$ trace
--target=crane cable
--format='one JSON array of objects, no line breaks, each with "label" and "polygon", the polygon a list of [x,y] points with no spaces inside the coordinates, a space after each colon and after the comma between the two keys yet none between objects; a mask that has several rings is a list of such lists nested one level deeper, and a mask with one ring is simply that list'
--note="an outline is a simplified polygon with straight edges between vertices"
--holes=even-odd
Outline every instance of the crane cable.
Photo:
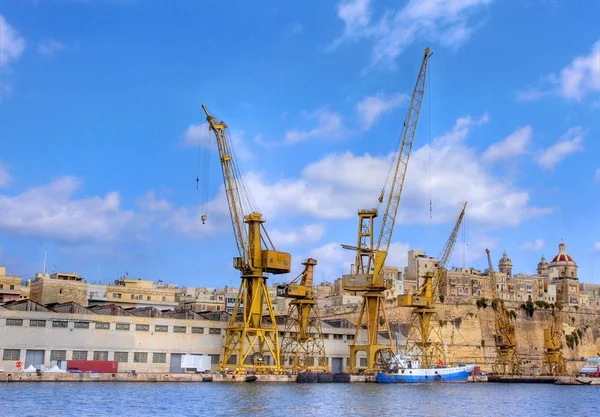
[{"label": "crane cable", "polygon": [[[207,208],[210,180],[210,163],[211,145],[212,143],[210,135],[210,128],[204,124],[200,126],[200,132],[198,138],[198,161],[196,183],[196,187],[197,191],[200,191],[200,211],[202,223],[203,225],[207,219]],[[202,177],[200,177],[200,170],[202,167]],[[201,153],[203,159],[201,168]]]},{"label": "crane cable", "polygon": [[432,134],[431,123],[432,125],[431,104],[432,99],[431,90],[432,77],[431,64],[429,67],[429,73],[428,94],[429,98],[428,103],[429,110],[428,114],[429,122],[429,183],[430,181],[429,188],[429,216],[430,222],[432,219],[432,212],[433,208],[432,203],[432,138]]}]

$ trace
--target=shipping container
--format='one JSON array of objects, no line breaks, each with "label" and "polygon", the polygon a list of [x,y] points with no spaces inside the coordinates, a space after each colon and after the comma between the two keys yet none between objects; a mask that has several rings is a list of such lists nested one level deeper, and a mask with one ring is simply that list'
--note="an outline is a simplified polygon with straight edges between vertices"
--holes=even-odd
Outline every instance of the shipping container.
[{"label": "shipping container", "polygon": [[67,363],[67,371],[79,371],[83,372],[106,373],[118,373],[118,361],[87,360],[68,360]]}]

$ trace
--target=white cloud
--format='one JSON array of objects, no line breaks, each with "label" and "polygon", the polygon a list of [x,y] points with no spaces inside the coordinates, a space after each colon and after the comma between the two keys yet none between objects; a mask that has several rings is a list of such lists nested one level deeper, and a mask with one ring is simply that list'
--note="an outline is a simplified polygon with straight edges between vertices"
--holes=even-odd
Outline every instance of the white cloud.
[{"label": "white cloud", "polygon": [[397,93],[387,97],[381,93],[374,96],[370,96],[365,98],[356,105],[356,109],[362,130],[367,130],[385,113],[399,106],[409,99],[408,95]]},{"label": "white cloud", "polygon": [[82,181],[73,177],[61,177],[47,185],[32,187],[19,194],[12,196],[0,194],[0,229],[18,235],[44,237],[65,241],[102,240],[113,240],[133,220],[133,212],[122,210],[120,206],[120,195],[116,192],[109,192],[103,197],[74,198],[74,194],[80,189]]},{"label": "white cloud", "polygon": [[527,149],[532,135],[533,128],[528,125],[527,126],[521,127],[501,141],[492,144],[483,154],[484,159],[490,161],[494,161],[513,158],[513,157],[527,153]]},{"label": "white cloud", "polygon": [[291,28],[289,32],[290,35],[299,35],[303,33],[304,29],[303,25],[299,23],[295,23]]},{"label": "white cloud", "polygon": [[318,223],[296,227],[292,230],[286,231],[279,229],[274,229],[268,233],[276,248],[286,248],[299,245],[309,245],[318,242],[323,236],[326,230],[325,225]]},{"label": "white cloud", "polygon": [[437,42],[444,46],[456,47],[465,42],[472,34],[474,27],[470,22],[472,17],[489,5],[494,0],[410,0],[402,8],[395,10],[387,10],[381,19],[375,23],[370,22],[372,14],[369,0],[352,0],[339,3],[337,8],[338,16],[344,23],[344,31],[341,37],[337,39],[331,44],[330,49],[334,49],[346,41],[367,38],[374,40],[371,66],[383,65],[388,66],[393,65],[394,60],[407,47],[418,39],[423,39]]},{"label": "white cloud", "polygon": [[138,205],[143,209],[152,212],[162,212],[169,211],[173,209],[173,205],[167,200],[163,198],[158,199],[155,191],[148,191],[143,198],[138,200]]},{"label": "white cloud", "polygon": [[44,55],[52,55],[65,49],[65,45],[56,40],[52,39],[48,39],[40,43],[38,48],[38,52]]},{"label": "white cloud", "polygon": [[[529,193],[501,178],[488,172],[487,166],[475,149],[467,146],[464,142],[471,129],[486,122],[490,118],[486,114],[478,120],[466,117],[458,119],[451,131],[435,139],[431,148],[427,145],[413,149],[397,221],[402,222],[429,222],[429,195],[430,185],[434,201],[433,221],[445,222],[455,218],[457,205],[465,200],[469,201],[469,215],[473,220],[492,227],[515,226],[528,219],[547,213],[548,209],[531,207],[529,203]],[[262,211],[270,217],[306,214],[319,219],[338,219],[356,217],[356,209],[374,207],[395,155],[373,156],[367,154],[358,156],[348,152],[329,155],[305,167],[297,179],[283,179],[273,182],[266,182],[261,174],[253,172],[246,176],[246,182],[255,200],[259,202]],[[433,170],[430,184],[430,166]]]},{"label": "white cloud", "polygon": [[598,168],[595,173],[595,174],[594,178],[596,182],[600,183],[600,168]]},{"label": "white cloud", "polygon": [[593,252],[594,251],[600,252],[600,242],[596,242],[592,248]]},{"label": "white cloud", "polygon": [[0,103],[1,103],[12,95],[12,85],[7,83],[0,83]]},{"label": "white cloud", "polygon": [[[208,123],[206,122],[199,124],[192,124],[188,126],[182,136],[184,147],[196,148],[200,147],[217,150],[216,140],[212,131],[210,131]],[[227,130],[231,146],[231,151],[235,159],[244,160],[249,159],[252,155],[250,148],[246,143],[245,136],[245,131],[241,130],[234,130],[230,132]]]},{"label": "white cloud", "polygon": [[8,187],[12,179],[12,177],[7,168],[0,162],[0,188],[3,188]]},{"label": "white cloud", "polygon": [[[350,272],[350,266],[354,261],[354,251],[343,249],[339,243],[335,242],[331,242],[315,248],[311,249],[308,254],[301,256],[295,256],[294,259],[302,259],[310,257],[316,259],[318,264],[315,268],[315,276],[317,281],[328,281],[332,282],[336,279],[341,277],[341,275],[346,274]],[[297,262],[293,261],[294,264],[298,264]],[[297,268],[299,265],[293,265]]]},{"label": "white cloud", "polygon": [[517,94],[517,98],[521,100],[528,101],[535,100],[541,97],[551,95],[557,95],[567,100],[580,101],[586,96],[591,93],[600,93],[600,40],[593,45],[589,54],[574,58],[572,62],[561,70],[559,74],[549,74],[540,78],[539,86],[530,88]]},{"label": "white cloud", "polygon": [[206,146],[208,140],[212,140],[211,134],[208,123],[206,122],[199,124],[193,124],[189,125],[183,135],[183,142],[185,146],[190,147]]},{"label": "white cloud", "polygon": [[494,251],[498,246],[500,242],[500,238],[494,238],[477,232],[472,235],[467,237],[466,241],[462,242],[457,242],[450,262],[449,267],[467,268],[473,266],[482,271],[488,267],[485,249],[490,249],[492,252],[492,262],[495,258]]},{"label": "white cloud", "polygon": [[[317,260],[317,265],[315,269],[315,276],[317,281],[328,281],[332,282],[344,274],[349,274],[351,269],[351,265],[355,263],[355,251],[342,248],[340,243],[335,242],[331,242],[309,250],[307,254],[299,255],[294,255],[292,259],[304,259],[309,257]],[[407,265],[407,255],[409,248],[408,243],[396,242],[392,242],[389,249],[385,264],[392,267],[403,267]],[[299,262],[293,261],[294,273],[298,274],[301,270]],[[355,242],[342,242],[348,244],[355,244]]]},{"label": "white cloud", "polygon": [[344,21],[344,36],[348,36],[350,37],[355,35],[369,24],[371,19],[370,4],[370,0],[349,0],[339,3],[337,12],[340,19]]},{"label": "white cloud", "polygon": [[10,26],[4,17],[0,13],[0,67],[7,66],[9,65],[11,61],[17,61],[20,57],[25,48],[25,41],[14,28]]},{"label": "white cloud", "polygon": [[404,268],[408,263],[408,251],[411,249],[409,243],[396,242],[392,242],[389,248],[388,253],[385,264],[386,266]]},{"label": "white cloud", "polygon": [[544,239],[538,238],[534,240],[536,241],[530,242],[526,242],[521,245],[521,249],[525,250],[538,251],[539,251],[544,247],[545,243]]},{"label": "white cloud", "polygon": [[569,155],[583,150],[583,137],[588,133],[580,127],[573,127],[560,137],[558,142],[550,147],[542,151],[535,159],[544,169],[551,169],[554,167]]},{"label": "white cloud", "polygon": [[309,130],[301,130],[297,129],[289,130],[285,133],[285,141],[290,144],[296,143],[308,140],[316,139],[323,140],[339,139],[347,135],[348,131],[343,124],[343,119],[341,115],[330,111],[325,108],[319,108],[306,116],[310,119],[316,119],[317,123],[317,126]]}]

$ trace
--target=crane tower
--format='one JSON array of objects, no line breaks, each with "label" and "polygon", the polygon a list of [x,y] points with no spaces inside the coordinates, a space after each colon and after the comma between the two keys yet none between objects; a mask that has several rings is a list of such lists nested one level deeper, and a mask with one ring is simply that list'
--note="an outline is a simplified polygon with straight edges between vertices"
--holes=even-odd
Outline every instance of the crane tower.
[{"label": "crane tower", "polygon": [[228,206],[239,256],[233,258],[233,266],[241,272],[241,283],[231,318],[228,325],[219,367],[222,371],[231,366],[236,374],[251,371],[258,373],[276,373],[281,371],[280,358],[280,347],[274,311],[266,282],[268,273],[281,274],[291,272],[291,254],[276,251],[264,227],[265,219],[257,210],[241,176],[240,170],[232,156],[231,144],[227,126],[223,121],[219,121],[202,105],[210,129],[215,135],[219,154]]},{"label": "crane tower", "polygon": [[[350,348],[350,361],[348,370],[354,373],[357,369],[357,353],[365,352],[367,361],[366,373],[376,372],[395,352],[395,346],[392,342],[392,337],[384,306],[384,291],[390,288],[390,283],[386,281],[383,272],[401,196],[424,93],[428,60],[431,55],[430,49],[426,48],[401,135],[400,146],[380,231],[376,246],[374,246],[374,220],[378,215],[377,208],[358,211],[359,220],[357,246],[341,245],[346,249],[356,251],[355,264],[350,274],[342,277],[343,290],[362,293],[362,301],[355,336]],[[366,326],[368,341],[359,341],[360,329]],[[378,201],[382,204],[384,196],[383,192]],[[383,338],[379,337],[382,332]]]},{"label": "crane tower", "polygon": [[504,375],[507,374],[520,374],[521,365],[516,350],[516,342],[515,327],[506,309],[503,301],[499,296],[495,272],[491,260],[490,250],[486,249],[488,264],[488,271],[490,279],[490,284],[492,288],[492,307],[494,311],[494,315],[495,333],[494,337],[496,350],[496,356],[493,368],[494,374]]},{"label": "crane tower", "polygon": [[406,294],[398,296],[398,305],[404,307],[412,307],[411,322],[405,353],[408,357],[414,355],[419,357],[423,368],[428,368],[436,364],[445,362],[445,354],[442,344],[443,340],[439,323],[435,319],[436,311],[435,304],[446,278],[447,266],[454,248],[459,230],[466,211],[467,202],[462,206],[457,220],[434,272],[429,272],[425,274],[422,284],[416,294]]},{"label": "crane tower", "polygon": [[327,371],[327,359],[325,354],[324,342],[316,297],[313,291],[313,271],[317,261],[309,257],[304,263],[305,269],[295,280],[287,284],[279,285],[277,289],[277,295],[292,299],[289,306],[281,349],[282,365],[289,365],[293,372],[307,371]]}]

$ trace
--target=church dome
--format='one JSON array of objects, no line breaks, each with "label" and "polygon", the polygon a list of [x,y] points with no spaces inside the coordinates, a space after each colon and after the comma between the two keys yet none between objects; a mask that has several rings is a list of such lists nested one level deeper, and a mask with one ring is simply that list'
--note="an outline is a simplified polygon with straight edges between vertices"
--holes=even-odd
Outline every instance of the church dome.
[{"label": "church dome", "polygon": [[560,265],[567,264],[571,264],[575,266],[576,264],[574,260],[566,251],[566,246],[562,241],[559,245],[559,252],[552,260],[551,265],[555,265],[560,264]]}]

